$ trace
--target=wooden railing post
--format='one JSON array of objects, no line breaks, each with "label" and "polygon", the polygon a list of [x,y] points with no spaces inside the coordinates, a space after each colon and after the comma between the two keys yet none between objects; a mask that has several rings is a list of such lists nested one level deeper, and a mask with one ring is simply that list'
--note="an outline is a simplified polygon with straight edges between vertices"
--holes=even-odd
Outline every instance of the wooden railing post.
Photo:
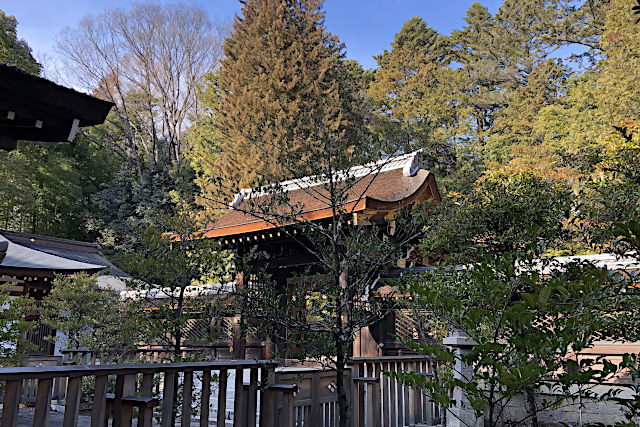
[{"label": "wooden railing post", "polygon": [[205,369],[203,372],[201,384],[201,400],[200,423],[200,427],[209,427],[209,414],[210,398],[211,390],[210,386],[211,378],[211,370]]},{"label": "wooden railing post", "polygon": [[365,397],[366,395],[367,402],[363,401],[358,401],[359,408],[354,408],[354,410],[361,409],[357,412],[364,413],[364,416],[358,418],[358,426],[366,425],[372,427],[380,427],[381,425],[380,408],[379,379],[372,377],[354,377],[354,383],[362,386],[359,387],[366,391]]},{"label": "wooden railing post", "polygon": [[103,427],[105,424],[105,419],[110,415],[106,413],[106,396],[108,380],[108,376],[106,375],[95,376],[94,395],[92,404],[91,427]]},{"label": "wooden railing post", "polygon": [[48,426],[48,420],[50,411],[53,380],[52,378],[43,378],[38,380],[37,389],[35,410],[33,424],[34,427],[44,427]]},{"label": "wooden railing post", "polygon": [[352,382],[353,394],[353,404],[352,411],[353,415],[352,417],[354,426],[362,426],[361,420],[362,418],[360,414],[362,412],[361,408],[364,402],[361,401],[360,383],[357,378],[353,378]]},{"label": "wooden railing post", "polygon": [[261,379],[261,391],[260,414],[260,427],[274,427],[275,417],[275,404],[276,406],[275,394],[270,389],[275,380],[275,369],[271,366],[262,368]]},{"label": "wooden railing post", "polygon": [[[415,387],[406,386],[406,394],[407,398],[405,403],[407,415],[406,418],[406,422],[410,425],[414,425],[416,421],[415,416]],[[414,363],[410,361],[404,362],[404,372],[410,372],[414,371]]]},{"label": "wooden railing post", "polygon": [[258,368],[251,368],[250,373],[250,380],[247,399],[247,427],[256,427],[257,405],[257,399],[258,377]]},{"label": "wooden railing post", "polygon": [[310,427],[321,427],[321,404],[319,400],[320,390],[320,383],[319,372],[314,372],[311,377],[311,395],[310,393],[311,400],[310,417],[309,421]]},{"label": "wooden railing post", "polygon": [[374,382],[370,384],[371,398],[370,400],[372,409],[372,413],[371,424],[368,424],[374,427],[382,427],[381,408],[380,392],[380,388],[379,379],[376,378]]},{"label": "wooden railing post", "polygon": [[[426,404],[424,417],[424,421],[426,424],[433,425],[434,423],[434,403],[431,401],[430,396],[426,395],[424,397]],[[427,363],[425,371],[426,371],[425,375],[432,377],[435,375],[434,368],[428,360]]]},{"label": "wooden railing post", "polygon": [[244,422],[244,417],[246,409],[246,402],[243,401],[243,369],[238,367],[235,371],[235,383],[234,408],[233,427],[243,427]]},{"label": "wooden railing post", "polygon": [[162,406],[161,427],[172,427],[173,421],[173,409],[174,400],[176,375],[176,371],[165,371],[164,383],[163,398]]},{"label": "wooden railing post", "polygon": [[[391,406],[390,397],[390,385],[392,381],[390,377],[381,373],[381,395],[382,419],[382,423],[383,427],[389,427],[389,414]],[[389,371],[390,363],[380,363],[381,371]]]},{"label": "wooden railing post", "polygon": [[[424,422],[423,415],[423,403],[422,405],[423,396],[421,392],[418,388],[414,388],[415,402],[414,406],[415,418],[415,423],[420,423]],[[423,371],[423,365],[422,367],[423,362],[419,361],[414,363],[414,372],[419,375],[422,375]]]},{"label": "wooden railing post", "polygon": [[136,375],[117,375],[116,380],[115,400],[113,406],[113,424],[124,427],[128,427],[132,425],[133,407],[122,404],[122,398],[126,396],[134,395],[136,390]]},{"label": "wooden railing post", "polygon": [[277,393],[281,393],[282,395],[283,404],[281,409],[278,414],[278,421],[276,425],[279,427],[294,427],[294,394],[298,389],[297,385],[281,384],[275,384],[270,387],[269,392],[274,395],[273,402],[276,402],[275,395]]},{"label": "wooden railing post", "polygon": [[68,381],[66,393],[66,402],[63,423],[63,427],[76,427],[78,420],[80,403],[82,391],[81,387],[82,377],[78,376],[69,378]]},{"label": "wooden railing post", "polygon": [[181,427],[190,427],[191,423],[191,409],[193,389],[193,371],[186,370],[183,375],[184,375],[183,386],[183,401],[182,406]]},{"label": "wooden railing post", "polygon": [[[357,409],[358,413],[358,418],[360,423],[363,423],[365,419],[365,387],[360,387],[360,386],[356,389],[358,393],[359,408],[354,408],[354,414]],[[365,377],[366,363],[360,363],[357,367],[355,374],[356,378],[361,378]],[[355,424],[359,426],[361,424]]]},{"label": "wooden railing post", "polygon": [[4,395],[2,417],[2,426],[12,427],[17,425],[20,396],[23,382],[22,380],[15,380],[13,381],[7,381],[5,386]]},{"label": "wooden railing post", "polygon": [[224,426],[226,417],[226,403],[227,389],[228,373],[227,369],[221,369],[219,373],[219,383],[218,402],[217,425],[220,426]]}]

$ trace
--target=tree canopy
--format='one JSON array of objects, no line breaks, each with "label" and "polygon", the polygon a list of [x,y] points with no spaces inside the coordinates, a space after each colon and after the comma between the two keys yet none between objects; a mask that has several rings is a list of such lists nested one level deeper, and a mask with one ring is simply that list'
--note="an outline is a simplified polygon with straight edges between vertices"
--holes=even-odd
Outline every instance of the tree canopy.
[{"label": "tree canopy", "polygon": [[13,16],[8,16],[0,9],[0,63],[6,64],[20,68],[29,73],[37,75],[41,72],[41,66],[34,58],[30,47],[24,39],[19,39],[17,33],[17,19]]}]

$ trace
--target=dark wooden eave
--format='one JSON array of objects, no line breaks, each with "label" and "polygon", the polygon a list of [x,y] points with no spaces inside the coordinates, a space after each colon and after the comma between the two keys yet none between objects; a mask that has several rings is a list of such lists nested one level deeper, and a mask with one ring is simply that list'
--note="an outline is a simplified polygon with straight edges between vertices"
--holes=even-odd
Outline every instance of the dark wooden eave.
[{"label": "dark wooden eave", "polygon": [[54,142],[72,141],[78,127],[92,126],[103,123],[114,103],[109,102],[54,83],[46,79],[29,74],[17,68],[4,64],[0,64],[0,148],[7,150],[14,149],[18,140]]}]

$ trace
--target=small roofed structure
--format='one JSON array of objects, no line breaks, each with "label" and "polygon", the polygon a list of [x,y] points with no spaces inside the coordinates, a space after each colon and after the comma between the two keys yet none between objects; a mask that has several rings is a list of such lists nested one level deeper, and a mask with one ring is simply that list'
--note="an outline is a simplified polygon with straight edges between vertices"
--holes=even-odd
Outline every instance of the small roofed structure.
[{"label": "small roofed structure", "polygon": [[96,273],[105,268],[105,265],[88,263],[77,261],[67,258],[50,254],[15,243],[0,234],[0,245],[4,249],[1,255],[0,270],[0,281],[3,277],[12,276],[27,278],[42,278],[49,279],[54,278],[56,274],[65,274],[83,271],[91,273]]},{"label": "small roofed structure", "polygon": [[[263,190],[242,190],[229,205],[229,210],[202,232],[203,237],[215,239],[238,256],[243,257],[250,254],[249,263],[252,267],[266,270],[279,289],[290,289],[295,286],[301,274],[314,274],[319,263],[301,242],[305,239],[297,225],[285,222],[292,216],[289,207],[295,207],[295,214],[302,216],[304,220],[324,225],[332,220],[333,214],[326,182],[316,177],[307,177],[279,183],[273,206],[269,206],[271,194]],[[441,201],[434,175],[423,167],[420,152],[413,152],[372,164],[355,167],[341,174],[348,178],[344,199],[341,203],[341,209],[351,224],[368,226],[381,225],[380,230],[393,240],[395,231],[397,214],[400,210],[428,200]],[[380,348],[366,327],[355,339],[353,356],[378,356]],[[265,340],[263,358],[275,354],[287,355],[289,351],[284,343],[272,343]],[[232,345],[235,358],[243,358],[245,343],[238,332]],[[427,261],[418,257],[410,264],[419,265]],[[407,265],[403,260],[398,260],[398,265]],[[280,203],[280,196],[284,196],[286,202]],[[282,215],[277,215],[280,208],[284,209]],[[239,318],[232,323],[238,327]],[[406,257],[414,257],[413,252]]]},{"label": "small roofed structure", "polygon": [[114,104],[57,84],[51,81],[25,72],[18,68],[0,63],[0,149],[11,150],[17,148],[17,140],[61,142],[73,140],[79,127],[91,126],[103,123]]},{"label": "small roofed structure", "polygon": [[[34,299],[37,308],[43,298],[50,292],[53,280],[56,276],[84,272],[91,274],[99,274],[98,286],[112,288],[118,291],[125,287],[120,278],[127,277],[125,273],[118,269],[105,258],[97,244],[12,231],[0,230],[0,283],[9,283],[9,295],[16,298],[26,296]],[[53,355],[55,346],[44,338],[56,334],[44,325],[38,324],[36,328],[28,334],[28,339],[36,346],[30,355]],[[27,319],[38,322],[38,315],[35,311]]]}]

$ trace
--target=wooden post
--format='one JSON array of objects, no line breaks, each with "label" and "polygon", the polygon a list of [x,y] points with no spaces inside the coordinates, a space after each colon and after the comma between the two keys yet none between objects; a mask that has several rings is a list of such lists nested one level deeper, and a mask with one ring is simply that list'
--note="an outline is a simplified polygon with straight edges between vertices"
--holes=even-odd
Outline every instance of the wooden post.
[{"label": "wooden post", "polygon": [[176,376],[176,371],[168,371],[165,372],[163,397],[162,410],[161,427],[172,427],[173,421],[174,388],[175,384]]},{"label": "wooden post", "polygon": [[248,427],[249,411],[248,405],[249,397],[249,389],[250,385],[248,382],[244,382],[242,389],[242,401],[245,405],[245,409],[242,414],[239,420],[241,427]]},{"label": "wooden post", "polygon": [[311,397],[310,420],[309,418],[310,427],[321,427],[321,404],[319,401],[320,387],[320,383],[319,372],[315,371],[312,375],[311,382]]},{"label": "wooden post", "polygon": [[245,415],[246,407],[246,402],[243,401],[243,369],[238,367],[235,371],[235,383],[234,408],[233,427],[243,427],[243,415]]},{"label": "wooden post", "polygon": [[[382,423],[384,427],[389,427],[390,423],[389,423],[390,399],[389,400],[391,378],[387,375],[382,375],[381,378],[382,385],[381,386],[381,394],[382,402],[381,400],[382,412]],[[390,363],[381,364],[381,370],[390,371]]]},{"label": "wooden post", "polygon": [[22,380],[15,380],[11,381],[7,381],[4,393],[2,420],[2,427],[12,427],[17,425],[20,396],[22,385]]},{"label": "wooden post", "polygon": [[200,423],[200,427],[209,427],[209,415],[210,397],[211,391],[210,387],[211,375],[211,370],[204,369],[203,373],[201,385],[201,400]]},{"label": "wooden post", "polygon": [[108,380],[108,375],[95,376],[94,396],[92,404],[91,423],[91,427],[103,427],[109,415],[106,411],[106,395]]},{"label": "wooden post", "polygon": [[183,392],[182,412],[181,423],[181,427],[190,427],[191,421],[191,406],[192,402],[193,382],[193,371],[184,371]]},{"label": "wooden post", "polygon": [[282,411],[279,412],[277,427],[294,427],[294,394],[298,389],[297,385],[280,384],[276,384],[272,386],[271,385],[270,394],[282,393],[283,402]]},{"label": "wooden post", "polygon": [[44,427],[48,426],[48,422],[50,410],[53,380],[52,378],[43,378],[38,380],[37,387],[36,401],[33,425],[35,427]]},{"label": "wooden post", "polygon": [[217,425],[220,426],[225,426],[226,412],[226,403],[227,387],[228,373],[227,369],[221,369],[219,373],[219,385],[218,402]]},{"label": "wooden post", "polygon": [[[414,386],[414,396],[415,402],[414,407],[415,419],[415,423],[421,423],[424,421],[423,416],[422,393],[420,389]],[[415,374],[423,374],[422,361],[418,361],[413,363],[414,369]]]},{"label": "wooden post", "polygon": [[[237,309],[233,318],[232,333],[232,358],[238,360],[245,359],[246,353],[246,341],[245,332],[242,327],[243,318],[241,309]],[[244,273],[241,272],[236,275],[235,281],[238,292],[244,288]]]},{"label": "wooden post", "polygon": [[250,373],[250,380],[248,393],[247,410],[247,427],[256,427],[257,407],[257,398],[258,376],[258,368],[251,368]]},{"label": "wooden post", "polygon": [[382,427],[381,419],[381,415],[380,394],[379,380],[377,378],[376,381],[370,384],[371,398],[372,412],[371,427]]},{"label": "wooden post", "polygon": [[81,389],[82,377],[70,377],[68,381],[66,393],[66,403],[63,421],[63,427],[76,427],[78,420],[80,402],[82,391]]},{"label": "wooden post", "polygon": [[[425,417],[425,423],[429,425],[434,425],[434,415],[435,415],[433,410],[434,404],[431,400],[430,396],[426,395],[425,396],[426,405],[424,419]],[[435,374],[435,369],[432,365],[430,360],[427,364],[426,372],[427,370],[427,375],[434,376]]]},{"label": "wooden post", "polygon": [[[352,412],[351,411],[348,427],[355,427],[354,420],[353,412],[354,402],[354,398],[353,387],[349,386],[347,389],[348,391],[347,395],[348,401],[348,405]],[[354,372],[353,374],[353,369],[354,368],[351,367],[347,368],[349,372],[345,374],[346,378],[344,380],[346,384],[353,384]],[[339,416],[337,420],[339,422]],[[336,405],[336,410],[338,410],[337,407]]]},{"label": "wooden post", "polygon": [[287,427],[294,427],[294,410],[293,401],[294,399],[293,392],[283,392],[283,418],[280,423],[280,426]]},{"label": "wooden post", "polygon": [[274,382],[275,376],[275,372],[273,367],[269,367],[265,368],[262,368],[261,377],[261,391],[260,414],[260,427],[273,427],[275,419],[275,394],[270,389]]},{"label": "wooden post", "polygon": [[153,384],[154,374],[152,373],[144,373],[143,376],[141,392],[141,396],[146,397],[153,397],[153,388],[154,382]]},{"label": "wooden post", "polygon": [[[407,399],[405,403],[407,414],[406,422],[410,425],[414,425],[416,420],[415,419],[415,388],[407,386],[406,389],[406,393]],[[405,372],[409,372],[413,371],[413,362],[405,362]]]},{"label": "wooden post", "polygon": [[[151,427],[153,420],[153,407],[149,406],[145,406],[144,408],[139,408],[138,417],[138,427]],[[153,397],[153,381],[154,373],[145,373],[142,380],[141,397]]]},{"label": "wooden post", "polygon": [[[396,382],[396,388],[397,386],[396,394],[397,402],[396,406],[397,416],[397,426],[404,426],[405,421],[404,404],[404,386],[400,382]],[[401,362],[395,362],[395,369],[396,373],[402,373],[402,367]]]},{"label": "wooden post", "polygon": [[352,409],[353,413],[353,424],[357,427],[365,424],[359,420],[361,420],[361,407],[364,403],[359,399],[361,399],[360,386],[360,382],[355,379],[352,380],[353,388],[353,405]]},{"label": "wooden post", "polygon": [[124,427],[130,427],[132,423],[133,410],[133,406],[126,406],[122,405],[122,398],[126,396],[134,395],[136,386],[136,374],[131,375],[118,375],[116,378],[116,383],[115,398],[113,408],[113,424]]},{"label": "wooden post", "polygon": [[[364,423],[365,417],[365,387],[360,387],[357,389],[359,394],[358,398],[359,404],[358,409],[354,408],[354,413],[357,409],[358,413],[358,418],[362,424]],[[361,378],[365,376],[365,362],[359,364],[357,369],[356,376]],[[360,425],[359,423],[355,425]]]}]

